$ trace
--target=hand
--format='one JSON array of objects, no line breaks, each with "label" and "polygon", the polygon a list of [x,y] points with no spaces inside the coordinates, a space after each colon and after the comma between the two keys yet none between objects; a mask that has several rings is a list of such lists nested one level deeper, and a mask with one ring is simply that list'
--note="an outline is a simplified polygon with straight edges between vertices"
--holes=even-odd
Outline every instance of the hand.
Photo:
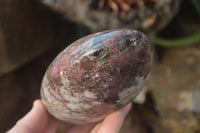
[{"label": "hand", "polygon": [[[36,100],[33,105],[33,107],[30,112],[25,115],[22,119],[20,119],[12,129],[7,132],[9,133],[55,133],[58,127],[60,122],[48,113],[43,106],[41,101],[40,100]],[[79,125],[75,125],[70,128],[66,133],[113,133],[118,133],[124,121],[125,116],[126,116],[129,111],[131,107],[131,104],[128,105],[120,110],[113,113],[112,113],[105,118],[104,121],[94,124]]]}]

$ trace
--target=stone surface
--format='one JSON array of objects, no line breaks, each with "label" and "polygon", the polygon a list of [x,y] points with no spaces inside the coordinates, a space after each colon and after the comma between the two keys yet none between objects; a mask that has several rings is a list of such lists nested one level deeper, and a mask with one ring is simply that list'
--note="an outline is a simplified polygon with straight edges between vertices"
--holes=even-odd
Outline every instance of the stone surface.
[{"label": "stone surface", "polygon": [[57,45],[59,41],[59,34],[63,32],[63,30],[57,26],[59,18],[44,6],[37,2],[32,0],[26,1],[28,0],[10,0],[6,1],[0,1],[0,75],[5,74],[21,66],[27,62],[40,55],[49,49]]},{"label": "stone surface", "polygon": [[156,102],[151,92],[147,92],[146,95],[146,99],[144,103],[142,104],[133,103],[132,108],[125,120],[125,121],[120,131],[120,133],[171,133],[171,131],[167,126],[163,124],[160,118],[159,113],[156,109]]},{"label": "stone surface", "polygon": [[200,132],[200,122],[199,124],[200,112],[199,108],[200,104],[199,102],[200,80],[200,48],[198,45],[193,47],[188,48],[174,49],[169,50],[162,56],[164,56],[160,64],[156,65],[153,69],[152,74],[149,81],[149,85],[157,102],[157,108],[161,116],[162,121],[166,125],[175,133],[179,133]]},{"label": "stone surface", "polygon": [[94,31],[98,31],[117,28],[129,28],[136,29],[142,31],[146,33],[155,33],[160,30],[165,26],[167,25],[177,12],[179,8],[180,0],[157,0],[152,4],[142,5],[138,8],[134,7],[131,8],[126,15],[124,15],[117,13],[113,13],[112,11],[105,9],[99,9],[97,4],[99,0],[77,0],[73,1],[59,0],[38,0],[40,1],[46,5],[50,7],[57,12],[58,12],[63,16],[68,19],[85,25],[87,26]]},{"label": "stone surface", "polygon": [[100,120],[110,113],[124,106],[134,99],[141,90],[142,89],[142,85],[146,79],[150,71],[152,59],[152,48],[150,43],[146,36],[142,33],[134,30],[123,29],[121,30],[106,31],[87,36],[73,43],[58,55],[49,67],[45,75],[42,83],[41,94],[42,100],[48,111],[57,118],[61,120],[73,123],[82,123],[95,122]]}]

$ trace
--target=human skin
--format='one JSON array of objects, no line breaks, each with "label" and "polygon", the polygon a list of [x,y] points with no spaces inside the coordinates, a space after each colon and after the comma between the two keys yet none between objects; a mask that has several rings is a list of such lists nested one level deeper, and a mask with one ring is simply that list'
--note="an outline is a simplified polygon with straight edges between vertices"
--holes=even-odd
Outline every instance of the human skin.
[{"label": "human skin", "polygon": [[[40,100],[36,100],[33,104],[33,106],[31,110],[21,119],[17,122],[15,126],[8,131],[8,133],[55,133],[60,123],[60,121],[56,119],[47,112],[42,103]],[[118,133],[122,125],[123,125],[124,119],[131,108],[131,104],[129,104],[120,110],[112,113],[107,116],[103,121],[96,123],[87,124],[83,125],[74,125],[68,130],[65,133],[113,133]]]}]

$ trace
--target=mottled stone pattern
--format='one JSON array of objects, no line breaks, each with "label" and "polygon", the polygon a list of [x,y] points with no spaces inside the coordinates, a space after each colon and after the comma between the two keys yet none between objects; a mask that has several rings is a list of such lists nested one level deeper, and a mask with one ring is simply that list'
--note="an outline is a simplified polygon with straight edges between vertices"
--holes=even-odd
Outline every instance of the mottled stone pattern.
[{"label": "mottled stone pattern", "polygon": [[140,91],[144,82],[150,71],[152,58],[152,48],[146,36],[142,33],[137,31],[125,29],[115,30],[102,32],[90,35],[79,40],[73,43],[67,48],[59,54],[49,67],[45,75],[42,83],[41,94],[42,100],[48,111],[57,118],[66,121],[74,123],[82,123],[95,122],[100,120],[110,113],[124,106],[134,99]]}]

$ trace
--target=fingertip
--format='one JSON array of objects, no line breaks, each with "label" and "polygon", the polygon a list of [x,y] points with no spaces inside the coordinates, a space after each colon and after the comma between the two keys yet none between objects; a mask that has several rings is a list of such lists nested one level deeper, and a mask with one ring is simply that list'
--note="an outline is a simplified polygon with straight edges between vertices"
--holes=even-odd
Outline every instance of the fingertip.
[{"label": "fingertip", "polygon": [[40,99],[36,99],[33,103],[33,106],[35,106],[42,103]]},{"label": "fingertip", "polygon": [[34,108],[38,108],[37,109],[41,111],[39,112],[44,112],[41,114],[45,114],[47,119],[46,127],[45,128],[45,132],[42,133],[55,133],[60,123],[60,121],[51,115],[46,109],[41,100],[37,99],[38,100],[35,100],[33,104]]},{"label": "fingertip", "polygon": [[125,117],[131,109],[132,105],[132,103],[130,103],[124,107],[123,108],[119,110],[124,116]]},{"label": "fingertip", "polygon": [[112,113],[106,117],[102,123],[101,127],[99,129],[100,132],[103,133],[118,133],[120,129],[123,124],[124,120],[126,116],[130,110],[132,106],[132,104],[130,103],[118,111]]},{"label": "fingertip", "polygon": [[45,111],[47,110],[45,109],[41,100],[38,99],[34,101],[33,104],[33,108],[41,109]]}]

